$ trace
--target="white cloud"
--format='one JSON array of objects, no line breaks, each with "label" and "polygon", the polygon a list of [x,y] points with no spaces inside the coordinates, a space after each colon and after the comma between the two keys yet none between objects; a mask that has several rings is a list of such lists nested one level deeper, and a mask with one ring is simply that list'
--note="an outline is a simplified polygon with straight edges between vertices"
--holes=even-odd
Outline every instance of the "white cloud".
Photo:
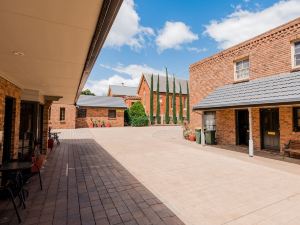
[{"label": "white cloud", "polygon": [[142,73],[151,73],[156,74],[165,75],[165,72],[161,70],[155,69],[145,64],[143,65],[131,64],[126,66],[120,65],[113,67],[106,65],[101,64],[100,66],[107,69],[123,74],[126,74],[130,78],[126,78],[118,74],[113,75],[107,79],[95,80],[89,80],[86,84],[84,89],[89,89],[94,93],[97,95],[105,95],[107,94],[109,85],[121,85],[122,83],[127,86],[138,86],[140,79]]},{"label": "white cloud", "polygon": [[203,48],[191,47],[187,47],[187,50],[191,52],[200,53],[208,51],[207,50],[207,48]]},{"label": "white cloud", "polygon": [[231,14],[224,18],[220,21],[211,21],[209,25],[206,26],[205,34],[207,34],[215,40],[218,44],[219,48],[224,49],[239,43],[260,34],[278,26],[298,17],[299,17],[300,7],[300,0],[287,0],[285,1],[281,1],[275,4],[270,7],[260,11],[252,11],[245,10],[238,8]]},{"label": "white cloud", "polygon": [[110,32],[109,33],[106,41],[105,46],[117,48],[127,45],[131,47],[132,49],[137,50],[143,47],[145,42],[146,38],[154,35],[153,29],[149,27],[144,27],[140,25],[140,18],[138,14],[135,9],[135,5],[133,0],[125,0],[122,5]]},{"label": "white cloud", "polygon": [[159,32],[159,34],[156,39],[156,44],[158,47],[158,51],[161,52],[167,49],[179,49],[183,46],[182,45],[186,43],[190,43],[196,40],[198,40],[198,35],[193,33],[190,29],[191,28],[182,22],[173,22],[167,21],[164,27]]},{"label": "white cloud", "polygon": [[158,70],[148,66],[148,65],[145,64],[141,65],[136,64],[132,64],[127,66],[120,65],[116,67],[112,67],[111,69],[117,72],[129,75],[133,78],[140,78],[140,77],[142,73],[157,74],[164,75],[165,72],[162,70]]},{"label": "white cloud", "polygon": [[100,96],[107,95],[109,85],[119,85],[123,84],[127,86],[137,86],[139,82],[139,78],[129,78],[127,79],[119,75],[113,75],[107,79],[97,80],[89,80],[86,84],[84,88],[85,89],[89,89],[95,94]]}]

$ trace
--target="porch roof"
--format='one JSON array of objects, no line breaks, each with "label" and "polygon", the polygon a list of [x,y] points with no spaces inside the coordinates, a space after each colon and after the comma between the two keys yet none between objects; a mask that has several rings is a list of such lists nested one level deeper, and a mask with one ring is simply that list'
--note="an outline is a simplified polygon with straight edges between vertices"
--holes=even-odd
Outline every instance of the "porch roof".
[{"label": "porch roof", "polygon": [[80,95],[80,96],[77,102],[77,106],[90,107],[112,108],[127,108],[126,104],[124,102],[123,98],[119,97],[103,96],[90,96]]},{"label": "porch roof", "polygon": [[226,85],[218,88],[202,100],[197,104],[193,106],[193,110],[206,110],[213,109],[230,108],[251,106],[268,105],[280,104],[295,103],[300,103],[300,72],[295,72],[291,73],[288,73],[266,77],[246,82]]}]

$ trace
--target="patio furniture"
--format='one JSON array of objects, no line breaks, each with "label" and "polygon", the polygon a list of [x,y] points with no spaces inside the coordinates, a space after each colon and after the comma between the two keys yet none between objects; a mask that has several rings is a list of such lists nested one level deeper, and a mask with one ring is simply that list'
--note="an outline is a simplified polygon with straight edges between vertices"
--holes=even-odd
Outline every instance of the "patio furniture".
[{"label": "patio furniture", "polygon": [[291,153],[294,154],[300,154],[300,141],[298,140],[290,140],[288,144],[285,145],[284,152],[284,156],[287,153],[289,157],[291,157]]},{"label": "patio furniture", "polygon": [[58,146],[60,144],[59,137],[58,135],[62,132],[50,132],[49,134],[50,138],[53,138],[54,142],[55,140]]},{"label": "patio furniture", "polygon": [[1,177],[2,182],[4,178],[5,182],[5,185],[1,185],[0,188],[0,195],[1,199],[9,199],[12,203],[14,209],[16,213],[18,221],[20,224],[22,222],[21,219],[15,200],[18,197],[20,200],[20,205],[22,205],[24,209],[26,208],[24,195],[23,188],[22,174],[19,172],[13,172],[11,173],[6,170],[4,173],[6,177]]}]

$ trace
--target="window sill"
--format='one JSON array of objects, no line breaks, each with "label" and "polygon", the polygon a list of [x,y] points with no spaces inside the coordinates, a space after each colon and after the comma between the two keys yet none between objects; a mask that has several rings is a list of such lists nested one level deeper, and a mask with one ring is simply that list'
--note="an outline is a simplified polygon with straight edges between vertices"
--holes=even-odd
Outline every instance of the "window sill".
[{"label": "window sill", "polygon": [[66,123],[66,121],[65,120],[61,120],[60,123]]},{"label": "window sill", "polygon": [[116,120],[118,118],[108,118],[108,120]]},{"label": "window sill", "polygon": [[293,67],[290,72],[296,72],[300,71],[300,66],[296,66],[298,67]]},{"label": "window sill", "polygon": [[249,78],[245,78],[247,79],[236,80],[235,79],[233,83],[235,84],[245,82],[247,82],[251,80]]}]

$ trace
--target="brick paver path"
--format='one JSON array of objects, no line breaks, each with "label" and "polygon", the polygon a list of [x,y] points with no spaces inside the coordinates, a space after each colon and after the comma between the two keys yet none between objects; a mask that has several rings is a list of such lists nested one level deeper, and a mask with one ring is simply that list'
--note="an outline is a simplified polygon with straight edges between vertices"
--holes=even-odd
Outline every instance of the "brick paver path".
[{"label": "brick paver path", "polygon": [[27,201],[28,209],[22,211],[22,216],[26,225],[33,224],[45,225],[52,224],[71,224],[69,225],[84,224],[115,225],[134,225],[138,224],[143,225],[153,224],[158,225],[182,225],[183,223],[157,198],[149,191],[122,166],[92,139],[83,139],[79,140],[63,140],[60,146],[51,153],[43,173],[44,190],[40,192],[37,180],[36,178],[29,186],[30,196]]}]

